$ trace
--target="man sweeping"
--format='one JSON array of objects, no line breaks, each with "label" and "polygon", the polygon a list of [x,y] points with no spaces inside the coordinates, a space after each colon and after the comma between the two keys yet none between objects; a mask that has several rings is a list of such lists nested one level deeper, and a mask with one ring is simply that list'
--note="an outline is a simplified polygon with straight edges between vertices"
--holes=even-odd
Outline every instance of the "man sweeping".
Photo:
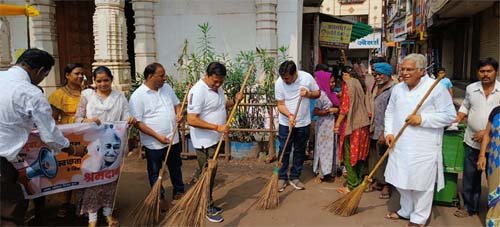
[{"label": "man sweeping", "polygon": [[[207,67],[205,76],[194,85],[189,92],[188,96],[187,121],[190,126],[190,134],[193,145],[196,150],[199,167],[196,178],[206,165],[208,160],[214,153],[218,142],[223,133],[227,133],[229,127],[226,125],[227,113],[227,109],[232,107],[237,102],[243,98],[242,94],[236,94],[236,100],[227,101],[222,86],[226,76],[226,69],[224,65],[218,62],[212,62]],[[216,173],[214,169],[210,187],[210,195],[206,218],[211,222],[221,222],[224,220],[221,214],[223,210],[213,204],[212,196],[213,184]]]},{"label": "man sweeping", "polygon": [[414,115],[410,115],[420,100],[433,84],[434,80],[425,75],[426,57],[420,54],[410,54],[404,58],[400,68],[403,82],[394,86],[385,115],[385,138],[388,145],[393,143],[394,137],[407,121],[409,125],[401,136],[391,151],[385,173],[386,182],[395,186],[401,195],[400,205],[401,209],[394,213],[387,214],[386,218],[393,219],[409,219],[408,226],[424,226],[431,212],[435,183],[439,192],[444,186],[444,180],[442,158],[442,148],[443,128],[451,124],[455,120],[456,112],[450,95],[444,86],[438,85],[423,104],[418,113]]},{"label": "man sweeping", "polygon": [[[285,61],[280,65],[279,70],[280,75],[275,84],[275,97],[277,102],[277,106],[280,113],[279,118],[279,140],[280,144],[279,148],[280,152],[285,152],[283,156],[283,162],[279,172],[278,190],[282,192],[287,185],[287,180],[296,190],[304,190],[304,185],[299,179],[302,169],[305,156],[305,150],[307,145],[307,141],[309,137],[309,129],[311,121],[310,110],[310,99],[317,99],[320,95],[320,91],[315,79],[309,73],[302,71],[298,71],[294,61]],[[304,97],[296,117],[292,111],[296,108],[300,96]],[[282,150],[288,133],[291,133],[290,142],[285,151]],[[293,147],[293,157],[292,166],[290,172],[288,176],[289,159]],[[289,132],[289,127],[294,129]]]}]

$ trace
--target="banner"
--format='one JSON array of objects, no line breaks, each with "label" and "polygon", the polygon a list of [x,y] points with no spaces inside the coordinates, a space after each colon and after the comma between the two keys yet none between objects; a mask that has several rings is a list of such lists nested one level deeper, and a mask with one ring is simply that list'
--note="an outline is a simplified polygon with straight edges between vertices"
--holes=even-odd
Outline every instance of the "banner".
[{"label": "banner", "polygon": [[352,24],[346,24],[326,22],[321,22],[320,29],[320,36],[319,38],[320,46],[335,48],[342,48],[346,49],[350,41],[352,30]]},{"label": "banner", "polygon": [[58,126],[73,147],[77,147],[82,152],[78,152],[73,155],[63,152],[56,153],[48,148],[41,140],[37,131],[31,133],[26,144],[23,148],[19,155],[19,160],[13,163],[19,173],[19,181],[22,185],[26,199],[30,199],[51,194],[109,183],[117,180],[120,173],[120,168],[127,140],[127,126],[126,122],[117,122],[113,123],[105,123],[98,126],[93,123],[71,124]]}]

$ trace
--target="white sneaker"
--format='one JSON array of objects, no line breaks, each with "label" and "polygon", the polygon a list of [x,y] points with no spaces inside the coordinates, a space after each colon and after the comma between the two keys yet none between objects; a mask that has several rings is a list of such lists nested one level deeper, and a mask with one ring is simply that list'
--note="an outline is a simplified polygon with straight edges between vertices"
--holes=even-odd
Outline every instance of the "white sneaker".
[{"label": "white sneaker", "polygon": [[293,180],[289,182],[291,186],[295,188],[297,190],[304,190],[305,188],[303,184],[300,180],[296,179],[294,180]]},{"label": "white sneaker", "polygon": [[285,180],[281,180],[281,178],[278,182],[278,192],[283,192],[287,185],[287,181]]}]

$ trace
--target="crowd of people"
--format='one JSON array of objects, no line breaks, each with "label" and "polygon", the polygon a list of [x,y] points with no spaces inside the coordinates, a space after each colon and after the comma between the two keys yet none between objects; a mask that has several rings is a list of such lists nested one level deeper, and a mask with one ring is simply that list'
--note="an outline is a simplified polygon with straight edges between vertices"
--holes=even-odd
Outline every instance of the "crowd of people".
[{"label": "crowd of people", "polygon": [[[478,64],[477,75],[479,81],[467,86],[465,98],[457,113],[452,99],[453,91],[451,82],[445,81],[434,88],[418,112],[412,112],[436,81],[428,75],[426,56],[412,53],[403,59],[396,73],[390,64],[379,58],[370,61],[371,74],[355,66],[342,66],[339,75],[330,71],[327,65],[317,65],[314,75],[299,70],[293,61],[285,61],[279,67],[279,76],[275,84],[275,97],[279,114],[279,150],[283,157],[279,172],[278,191],[284,191],[288,184],[298,191],[306,189],[301,179],[310,133],[314,133],[313,171],[316,175],[315,182],[334,181],[339,168],[344,167],[345,184],[337,192],[344,194],[357,188],[390,146],[392,151],[375,174],[366,192],[380,190],[379,199],[394,199],[398,205],[390,209],[385,218],[409,220],[407,226],[423,226],[429,221],[434,193],[444,187],[442,144],[444,129],[454,123],[466,120],[467,126],[464,139],[465,157],[463,192],[466,207],[454,213],[458,218],[478,214],[480,205],[481,175],[485,170],[488,180],[488,203],[487,226],[500,225],[500,162],[498,142],[500,138],[500,85],[497,80],[498,62],[491,58],[481,59]],[[160,63],[151,63],[144,70],[144,83],[127,99],[121,91],[112,89],[113,75],[107,66],[99,66],[92,71],[93,87],[85,89],[82,85],[84,66],[78,63],[70,64],[64,69],[65,83],[47,98],[38,85],[49,73],[54,64],[54,58],[44,50],[28,49],[20,56],[15,65],[7,71],[0,72],[0,90],[4,91],[0,104],[1,219],[22,226],[27,206],[18,178],[17,170],[12,165],[34,127],[39,130],[41,140],[54,150],[75,154],[75,149],[57,128],[55,124],[92,123],[100,125],[106,122],[127,121],[129,126],[138,128],[147,164],[147,173],[151,187],[157,181],[165,158],[173,188],[172,195],[174,200],[181,198],[185,191],[182,173],[181,148],[178,135],[174,135],[176,124],[182,121],[181,103],[171,87],[167,84],[165,68]],[[226,97],[222,86],[227,73],[225,66],[217,61],[208,65],[204,76],[187,92],[187,121],[198,162],[197,177],[205,167],[223,133],[228,133],[227,110],[244,98],[239,92],[235,97]],[[112,215],[117,183],[113,182],[84,189],[78,191],[78,213],[88,215],[89,226],[97,226],[97,211],[101,208],[109,226],[118,226],[118,220]],[[206,218],[212,222],[223,222],[222,209],[214,204],[212,198],[212,183]],[[165,191],[162,187],[160,198],[160,209],[167,210]],[[66,203],[70,202],[72,192],[66,192]],[[395,137],[402,128],[407,128],[399,138]],[[171,142],[172,150],[167,158],[167,147]],[[283,149],[288,135],[291,142]],[[43,199],[38,199],[35,204],[43,205]],[[445,73],[445,69],[439,69],[439,75]]]}]

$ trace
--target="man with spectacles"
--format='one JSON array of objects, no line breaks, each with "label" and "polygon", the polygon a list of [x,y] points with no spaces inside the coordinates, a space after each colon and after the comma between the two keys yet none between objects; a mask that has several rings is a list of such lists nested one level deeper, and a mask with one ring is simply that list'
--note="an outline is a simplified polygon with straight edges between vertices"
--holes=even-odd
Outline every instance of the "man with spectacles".
[{"label": "man with spectacles", "polygon": [[[456,114],[451,97],[444,86],[436,86],[419,110],[417,114],[411,114],[417,105],[434,83],[434,80],[425,74],[425,68],[427,64],[426,57],[420,54],[410,54],[403,59],[400,70],[404,83],[399,83],[393,87],[385,115],[384,133],[387,145],[392,147],[385,173],[386,182],[396,187],[401,196],[400,202],[401,208],[396,212],[389,213],[385,218],[392,219],[409,219],[408,226],[424,226],[430,216],[436,182],[438,191],[444,188],[444,177],[442,159],[442,142],[444,127],[451,125],[455,118]],[[395,136],[403,127],[406,123],[410,124],[394,145]]]}]

